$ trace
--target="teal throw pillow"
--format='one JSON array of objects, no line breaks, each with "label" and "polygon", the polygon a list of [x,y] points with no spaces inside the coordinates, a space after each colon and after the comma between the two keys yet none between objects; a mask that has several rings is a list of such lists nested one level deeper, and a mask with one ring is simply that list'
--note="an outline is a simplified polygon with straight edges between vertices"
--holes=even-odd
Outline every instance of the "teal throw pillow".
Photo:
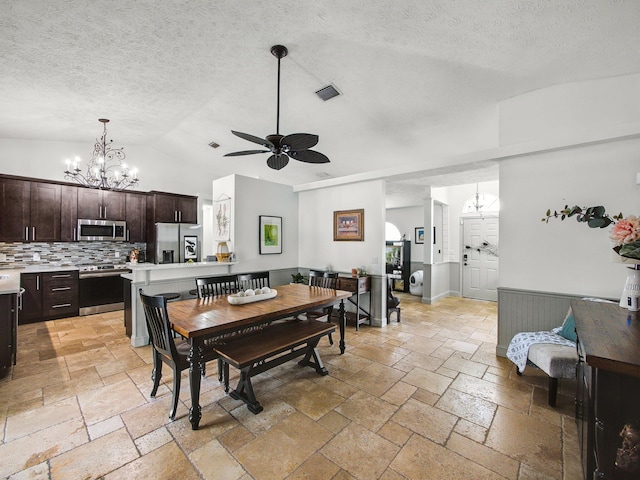
[{"label": "teal throw pillow", "polygon": [[577,336],[575,330],[575,319],[570,308],[566,316],[561,328],[559,335],[571,341],[576,342],[577,340]]}]

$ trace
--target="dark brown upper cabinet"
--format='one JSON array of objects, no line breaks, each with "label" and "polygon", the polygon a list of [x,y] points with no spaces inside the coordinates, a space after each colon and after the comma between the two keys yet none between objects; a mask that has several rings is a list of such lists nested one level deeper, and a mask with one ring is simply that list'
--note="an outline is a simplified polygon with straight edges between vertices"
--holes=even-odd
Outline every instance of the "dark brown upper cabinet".
[{"label": "dark brown upper cabinet", "polygon": [[99,219],[124,221],[126,216],[125,199],[125,193],[121,192],[86,188],[78,188],[78,209],[77,214],[78,218],[82,219],[101,220]]},{"label": "dark brown upper cabinet", "polygon": [[60,241],[61,235],[61,185],[57,184],[31,181],[8,178],[0,178],[0,240],[6,242],[47,242]]}]

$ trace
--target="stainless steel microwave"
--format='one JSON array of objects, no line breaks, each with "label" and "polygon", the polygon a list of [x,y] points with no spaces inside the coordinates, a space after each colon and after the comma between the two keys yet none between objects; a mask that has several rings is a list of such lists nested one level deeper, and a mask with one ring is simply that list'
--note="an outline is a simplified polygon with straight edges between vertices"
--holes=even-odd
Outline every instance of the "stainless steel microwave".
[{"label": "stainless steel microwave", "polygon": [[78,240],[83,241],[126,241],[126,221],[97,220],[83,219],[78,219]]}]

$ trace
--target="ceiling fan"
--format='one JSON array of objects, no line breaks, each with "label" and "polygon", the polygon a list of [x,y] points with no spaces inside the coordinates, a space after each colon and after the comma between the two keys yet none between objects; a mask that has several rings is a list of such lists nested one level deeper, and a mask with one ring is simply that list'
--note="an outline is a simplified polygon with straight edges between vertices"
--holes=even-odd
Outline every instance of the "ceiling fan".
[{"label": "ceiling fan", "polygon": [[303,133],[296,133],[284,136],[279,133],[280,101],[280,60],[288,54],[287,48],[281,45],[271,46],[271,52],[278,60],[277,95],[277,110],[276,133],[262,138],[249,134],[232,130],[233,134],[243,139],[263,146],[269,150],[250,150],[227,153],[224,157],[247,155],[272,152],[266,163],[271,169],[280,170],[288,164],[290,158],[307,163],[327,163],[331,161],[323,154],[309,149],[317,144],[319,139],[318,135]]}]

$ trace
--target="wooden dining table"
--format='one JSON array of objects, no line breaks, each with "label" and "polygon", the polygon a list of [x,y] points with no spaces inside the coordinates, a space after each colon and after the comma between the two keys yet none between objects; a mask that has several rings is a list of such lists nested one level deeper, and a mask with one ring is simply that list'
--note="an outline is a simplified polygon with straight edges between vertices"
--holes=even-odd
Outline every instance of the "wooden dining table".
[{"label": "wooden dining table", "polygon": [[277,294],[274,298],[238,305],[230,304],[226,296],[208,297],[200,299],[188,299],[168,303],[167,307],[170,321],[174,331],[187,339],[190,343],[189,361],[190,365],[189,377],[190,381],[191,405],[189,417],[193,429],[197,431],[201,418],[201,407],[199,402],[203,353],[205,342],[230,334],[281,319],[292,317],[304,312],[339,303],[339,326],[340,336],[339,347],[342,355],[346,349],[345,334],[346,320],[344,300],[351,296],[353,292],[308,286],[301,284],[289,284],[275,287]]}]

